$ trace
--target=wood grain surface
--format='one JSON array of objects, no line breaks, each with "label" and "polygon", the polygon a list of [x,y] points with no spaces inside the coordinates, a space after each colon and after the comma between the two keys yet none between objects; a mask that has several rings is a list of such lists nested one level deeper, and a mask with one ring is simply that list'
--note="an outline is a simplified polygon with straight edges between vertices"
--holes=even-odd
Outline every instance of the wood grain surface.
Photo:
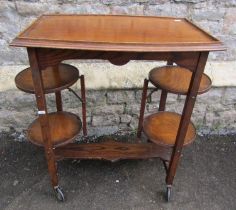
[{"label": "wood grain surface", "polygon": [[[62,111],[64,112],[49,113],[48,115],[48,119],[49,123],[51,141],[54,147],[63,145],[72,141],[73,141],[76,136],[80,132],[82,125],[81,121],[79,117],[71,113]],[[39,118],[37,118],[29,127],[27,135],[28,135],[28,139],[33,143],[37,145],[42,146],[44,145]]]},{"label": "wood grain surface", "polygon": [[[186,95],[188,91],[192,75],[192,72],[188,69],[177,66],[165,66],[161,67],[158,67],[151,70],[149,74],[149,79],[153,85],[154,85],[162,89],[172,93],[181,94]],[[207,92],[211,87],[212,83],[210,78],[205,74],[203,74],[201,80],[198,92],[198,94],[201,94]]]},{"label": "wood grain surface", "polygon": [[37,20],[27,29],[18,36],[11,44],[14,46],[41,47],[46,47],[91,50],[130,51],[187,51],[198,51],[221,50],[225,49],[221,42],[187,20],[182,18],[135,16],[95,15],[43,15]]},{"label": "wood grain surface", "polygon": [[[144,119],[143,126],[143,130],[146,135],[149,139],[151,141],[159,145],[168,146],[174,146],[176,139],[177,134],[181,118],[181,115],[171,112],[159,112],[148,116]],[[184,141],[184,146],[191,143],[195,138],[196,137],[196,133],[194,125],[190,122],[189,126],[188,127]]]},{"label": "wood grain surface", "polygon": [[[66,64],[60,64],[58,68],[56,66],[54,67],[48,67],[44,70],[42,72],[42,77],[44,89],[45,93],[50,93],[58,91],[66,88],[71,86],[72,85],[77,81],[79,77],[79,73],[78,69],[70,65]],[[15,78],[15,83],[17,87],[23,91],[31,93],[34,93],[34,87],[31,70],[32,69],[28,68],[19,73]]]}]

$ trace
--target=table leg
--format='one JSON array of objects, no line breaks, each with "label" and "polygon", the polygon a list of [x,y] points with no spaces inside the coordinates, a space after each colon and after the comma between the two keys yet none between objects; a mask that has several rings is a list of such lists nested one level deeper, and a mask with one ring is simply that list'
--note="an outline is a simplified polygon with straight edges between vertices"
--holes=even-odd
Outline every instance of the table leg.
[{"label": "table leg", "polygon": [[175,145],[172,154],[170,163],[167,174],[166,180],[167,188],[171,187],[172,184],[176,173],[176,171],[180,158],[184,140],[190,120],[193,109],[200,83],[202,74],[207,60],[208,54],[208,52],[201,52],[200,54],[199,52],[199,57],[197,65],[195,71],[193,72],[189,88],[184,107],[179,127]]},{"label": "table leg", "polygon": [[62,102],[61,91],[57,91],[59,92],[55,92],[56,103],[57,111],[62,111],[63,110],[62,106]]},{"label": "table leg", "polygon": [[165,111],[165,108],[167,96],[167,91],[163,90],[162,89],[160,103],[159,102],[159,107],[158,111]]},{"label": "table leg", "polygon": [[144,82],[143,90],[142,94],[141,105],[139,119],[139,121],[137,133],[137,137],[140,138],[141,136],[142,128],[143,124],[143,120],[144,116],[145,108],[147,98],[147,94],[148,84],[149,80],[145,79]]},{"label": "table leg", "polygon": [[86,101],[85,90],[85,86],[84,75],[81,75],[80,77],[81,87],[81,91],[82,107],[82,119],[83,123],[82,121],[83,127],[83,135],[86,136],[87,136],[87,130],[86,115]]},{"label": "table leg", "polygon": [[[158,111],[165,111],[165,108],[167,96],[168,92],[164,90],[162,90],[161,95],[159,106],[159,107]],[[167,63],[167,65],[173,65],[173,61],[172,60],[168,60]]]},{"label": "table leg", "polygon": [[45,155],[47,160],[49,175],[50,173],[51,183],[55,191],[56,191],[60,190],[58,186],[58,182],[57,169],[55,156],[53,146],[51,141],[50,130],[48,115],[47,111],[45,95],[44,94],[42,77],[40,65],[38,58],[37,50],[34,48],[27,48],[29,60],[32,71],[32,75],[35,91],[35,93],[38,109],[39,118],[41,126],[41,131],[44,142]]}]

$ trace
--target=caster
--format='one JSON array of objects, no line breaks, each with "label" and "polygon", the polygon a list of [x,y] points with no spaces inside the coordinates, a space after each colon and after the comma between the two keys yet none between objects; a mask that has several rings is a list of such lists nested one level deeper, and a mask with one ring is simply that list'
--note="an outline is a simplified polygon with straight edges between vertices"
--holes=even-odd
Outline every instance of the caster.
[{"label": "caster", "polygon": [[171,187],[168,186],[166,189],[166,191],[165,198],[167,202],[169,202],[171,197]]},{"label": "caster", "polygon": [[65,199],[64,195],[60,187],[59,186],[55,186],[57,187],[54,187],[54,191],[55,195],[58,200],[59,201],[64,202],[65,200]]}]

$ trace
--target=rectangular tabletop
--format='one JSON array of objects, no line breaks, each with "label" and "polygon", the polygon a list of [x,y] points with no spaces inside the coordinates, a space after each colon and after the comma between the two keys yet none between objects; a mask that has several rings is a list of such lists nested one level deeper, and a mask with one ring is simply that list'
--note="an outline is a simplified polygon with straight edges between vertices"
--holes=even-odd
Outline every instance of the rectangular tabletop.
[{"label": "rectangular tabletop", "polygon": [[12,46],[31,47],[56,48],[67,49],[99,50],[112,51],[141,51],[145,52],[176,51],[203,51],[224,50],[225,48],[221,42],[204,31],[187,20],[182,18],[157,17],[139,16],[127,16],[105,15],[44,15],[39,18],[29,27],[18,36],[11,44]]}]

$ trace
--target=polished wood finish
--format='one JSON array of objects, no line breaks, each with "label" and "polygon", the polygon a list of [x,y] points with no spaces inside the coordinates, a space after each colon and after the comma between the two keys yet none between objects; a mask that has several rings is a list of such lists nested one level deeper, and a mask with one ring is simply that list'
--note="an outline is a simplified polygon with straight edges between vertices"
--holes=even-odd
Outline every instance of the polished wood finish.
[{"label": "polished wood finish", "polygon": [[145,159],[149,158],[158,157],[164,160],[170,160],[172,149],[170,148],[164,148],[152,143],[124,143],[115,141],[111,139],[107,139],[106,141],[98,143],[72,144],[68,144],[62,147],[55,148],[55,153],[58,159],[66,158],[89,159],[96,159],[113,161],[117,161],[123,159]]},{"label": "polished wood finish", "polygon": [[[156,144],[164,146],[169,146],[173,147],[175,144],[179,126],[181,118],[181,115],[171,112],[159,112],[148,116],[144,118],[143,127],[143,132],[145,133],[149,140],[150,140]],[[196,135],[195,126],[191,123],[189,123],[188,127],[184,141],[184,146],[189,144],[195,139]]]},{"label": "polished wood finish", "polygon": [[[112,63],[119,64],[123,61],[126,63],[131,60],[137,60],[164,61],[173,60],[176,64],[194,71],[196,66],[198,62],[199,52],[163,52],[159,53],[151,52],[124,52],[102,51],[79,50],[63,49],[57,49],[37,48],[38,56],[38,60],[42,69],[46,68],[49,66],[55,66],[59,64],[64,60],[75,59],[92,60],[90,59],[107,60]],[[119,63],[114,61],[114,60],[119,61]]]},{"label": "polished wood finish", "polygon": [[57,92],[55,92],[55,96],[56,102],[57,111],[63,111],[62,100],[61,92],[59,91]]},{"label": "polished wood finish", "polygon": [[[190,82],[191,80],[192,72],[185,68],[184,68],[177,66],[165,66],[161,67],[158,67],[151,70],[149,74],[149,79],[152,84],[157,87],[168,92],[186,95],[188,91]],[[210,78],[205,74],[203,74],[201,80],[200,86],[197,94],[201,94],[207,92],[211,87],[212,83]],[[163,111],[165,110],[160,110]]]},{"label": "polished wood finish", "polygon": [[100,15],[43,15],[38,19],[26,30],[19,35],[11,44],[13,46],[18,46],[55,48],[72,49],[116,51],[154,52],[179,51],[198,51],[221,50],[225,49],[221,42],[187,20],[182,18],[136,16]]},{"label": "polished wood finish", "polygon": [[[51,141],[54,147],[60,146],[68,143],[74,140],[74,139],[79,133],[81,129],[82,125],[81,121],[79,117],[71,113],[65,112],[56,112],[54,113],[49,113],[48,116],[50,132]],[[42,146],[44,145],[39,119],[37,119],[29,126],[28,133],[28,139],[33,143],[37,145]]]},{"label": "polished wood finish", "polygon": [[160,101],[159,105],[159,109],[157,110],[161,111],[165,111],[165,108],[167,96],[167,91],[164,89],[162,89]]},{"label": "polished wood finish", "polygon": [[57,169],[56,160],[51,139],[50,132],[49,121],[47,111],[46,100],[43,88],[43,84],[41,70],[42,68],[38,60],[38,54],[36,49],[32,48],[27,48],[28,55],[31,69],[32,69],[32,76],[35,89],[35,94],[38,110],[41,111],[45,112],[45,114],[39,115],[39,118],[41,129],[42,138],[44,143],[45,156],[47,160],[48,170],[49,172],[52,185],[54,187],[58,186],[58,180]]},{"label": "polished wood finish", "polygon": [[[84,15],[53,15],[51,16],[43,16],[17,37],[11,44],[13,46],[20,46],[27,47],[35,90],[35,94],[39,111],[46,112],[39,116],[46,157],[53,187],[58,186],[58,180],[55,159],[56,161],[55,152],[66,157],[81,157],[80,147],[74,146],[72,150],[68,144],[68,149],[58,147],[53,149],[50,133],[49,119],[47,111],[42,79],[42,70],[50,66],[55,66],[64,60],[73,59],[98,59],[107,60],[116,65],[121,65],[133,60],[160,60],[173,62],[182,67],[188,68],[193,72],[187,95],[174,146],[172,147],[161,146],[157,145],[160,150],[155,150],[155,157],[160,157],[160,153],[166,149],[171,149],[171,159],[168,159],[166,183],[169,188],[172,185],[181,154],[184,143],[185,136],[189,127],[190,119],[196,98],[205,65],[209,51],[216,50],[225,50],[225,46],[218,40],[211,36],[185,19],[175,18],[143,17],[128,16]],[[123,147],[124,154],[119,149],[114,151],[114,146],[106,146],[104,150],[108,154],[110,149],[115,153],[116,152],[118,158],[123,155],[125,156],[125,150],[130,151],[133,146]],[[97,156],[85,152],[83,157],[98,158],[102,153]],[[97,151],[98,145],[93,150]],[[82,151],[86,148],[84,144]],[[127,157],[131,153],[127,152]],[[116,159],[115,154],[112,158]]]},{"label": "polished wood finish", "polygon": [[141,104],[139,118],[139,122],[137,132],[137,137],[140,138],[141,136],[142,129],[143,125],[142,126],[143,122],[144,114],[145,110],[147,95],[148,82],[150,82],[146,79],[144,79],[144,82],[142,95]]},{"label": "polished wood finish", "polygon": [[185,102],[179,127],[173,152],[171,158],[166,179],[166,184],[168,185],[172,185],[176,172],[179,161],[181,156],[182,150],[184,144],[184,140],[186,135],[193,109],[195,103],[199,88],[204,69],[207,61],[208,56],[209,52],[202,52],[199,54],[199,58],[198,63],[195,70],[192,75],[188,93]]},{"label": "polished wood finish", "polygon": [[[67,88],[74,84],[78,79],[79,77],[79,72],[77,68],[68,64],[60,64],[59,66],[49,67],[42,71],[42,75],[44,91],[46,93],[58,92],[59,91]],[[18,88],[23,91],[30,93],[34,93],[34,87],[31,68],[27,68],[16,75],[15,79],[15,83]]]},{"label": "polished wood finish", "polygon": [[85,84],[84,75],[81,75],[80,79],[81,83],[81,91],[82,107],[82,113],[83,129],[83,133],[85,137],[87,134],[87,130],[86,115],[86,104],[85,89]]}]

